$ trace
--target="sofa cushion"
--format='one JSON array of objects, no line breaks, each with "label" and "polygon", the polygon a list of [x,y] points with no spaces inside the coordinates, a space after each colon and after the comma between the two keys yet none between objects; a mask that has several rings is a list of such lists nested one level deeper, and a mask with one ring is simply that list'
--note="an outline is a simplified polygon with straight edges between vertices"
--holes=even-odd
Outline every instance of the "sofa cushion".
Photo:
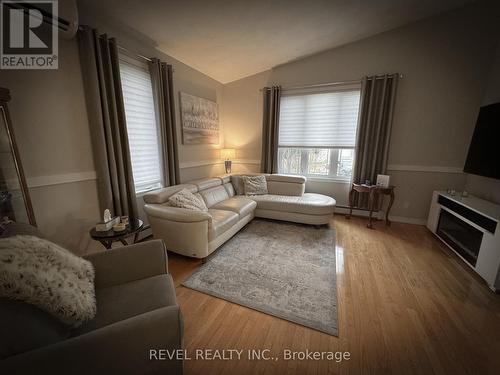
[{"label": "sofa cushion", "polygon": [[209,232],[208,234],[209,238],[209,242],[225,232],[238,222],[240,216],[236,213],[231,211],[216,209],[209,209],[209,213],[211,214],[212,220],[209,227]]},{"label": "sofa cushion", "polygon": [[225,183],[224,186],[227,192],[229,197],[232,197],[236,195],[236,193],[234,187],[231,183]]},{"label": "sofa cushion", "polygon": [[73,331],[73,337],[111,324],[117,322],[160,308],[177,304],[175,293],[175,288],[170,274],[163,274],[97,290],[97,313],[94,319]]},{"label": "sofa cushion", "polygon": [[219,186],[204,190],[200,191],[200,194],[203,198],[205,202],[207,207],[209,208],[218,203],[224,200],[229,198],[229,196],[224,186],[220,185],[222,186]]},{"label": "sofa cushion", "polygon": [[241,218],[251,213],[255,209],[257,205],[255,201],[249,198],[243,197],[238,196],[238,197],[229,198],[211,207],[217,209],[231,211],[239,214]]},{"label": "sofa cushion", "polygon": [[235,191],[236,195],[244,195],[244,189],[243,180],[243,176],[241,175],[231,175],[231,182]]},{"label": "sofa cushion", "polygon": [[268,193],[272,195],[279,195],[298,196],[302,196],[305,191],[305,183],[287,182],[277,181],[273,181],[269,180],[267,183],[268,189]]},{"label": "sofa cushion", "polygon": [[222,181],[219,177],[216,177],[212,178],[207,178],[191,181],[188,183],[196,185],[199,191],[222,185]]},{"label": "sofa cushion", "polygon": [[262,195],[268,193],[266,176],[262,175],[258,176],[247,176],[243,177],[244,190],[246,195]]},{"label": "sofa cushion", "polygon": [[269,195],[271,194],[254,196],[250,197],[257,202],[257,208],[262,209],[278,211],[291,212],[315,215],[324,215],[333,213],[336,203],[335,199],[324,195],[312,193],[306,193],[301,196]]},{"label": "sofa cushion", "polygon": [[275,174],[269,174],[271,175],[266,175],[267,182],[268,181],[272,181],[290,183],[296,183],[303,184],[306,182],[306,178],[303,176],[295,175]]},{"label": "sofa cushion", "polygon": [[230,183],[230,181],[231,175],[229,174],[226,174],[218,176],[219,180],[220,178],[223,184]]},{"label": "sofa cushion", "polygon": [[70,334],[71,330],[70,326],[66,325],[50,314],[32,305],[27,303],[6,298],[0,298],[0,359],[52,344],[67,338]]},{"label": "sofa cushion", "polygon": [[152,204],[161,204],[167,202],[170,197],[181,190],[186,189],[193,193],[197,192],[198,190],[197,186],[192,184],[179,184],[181,185],[176,185],[157,190],[144,194],[143,198],[145,203]]},{"label": "sofa cushion", "polygon": [[187,209],[197,211],[207,211],[208,209],[203,199],[198,195],[191,193],[188,189],[183,189],[171,196],[168,200],[168,205],[174,207]]}]

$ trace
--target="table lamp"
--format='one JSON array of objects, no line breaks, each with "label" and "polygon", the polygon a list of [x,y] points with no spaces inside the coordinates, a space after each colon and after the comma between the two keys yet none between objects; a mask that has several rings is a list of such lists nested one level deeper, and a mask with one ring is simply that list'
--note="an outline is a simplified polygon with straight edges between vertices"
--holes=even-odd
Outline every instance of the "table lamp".
[{"label": "table lamp", "polygon": [[232,165],[231,159],[234,159],[236,154],[235,149],[221,149],[220,152],[220,157],[225,160],[225,172],[227,173],[231,173],[231,163]]}]

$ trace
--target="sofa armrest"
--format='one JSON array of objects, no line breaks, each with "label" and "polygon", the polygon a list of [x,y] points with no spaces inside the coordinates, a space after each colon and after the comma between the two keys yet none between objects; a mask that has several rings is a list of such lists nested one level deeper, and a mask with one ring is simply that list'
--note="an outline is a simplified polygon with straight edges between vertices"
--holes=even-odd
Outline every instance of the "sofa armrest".
[{"label": "sofa armrest", "polygon": [[144,207],[145,212],[150,216],[167,220],[178,222],[183,222],[187,223],[192,222],[208,221],[211,222],[212,218],[210,214],[207,212],[167,206],[163,205],[151,204],[146,204]]},{"label": "sofa armrest", "polygon": [[172,351],[182,348],[182,317],[178,306],[168,306],[145,313],[60,342],[10,357],[0,361],[0,373],[11,374],[80,374],[84,375],[93,374],[147,374],[157,373],[172,374],[182,374],[182,361],[150,359],[151,350],[166,349]]},{"label": "sofa armrest", "polygon": [[93,263],[95,270],[95,285],[96,289],[117,285],[132,281],[168,273],[168,261],[166,249],[162,240],[157,240],[147,241],[136,244],[108,250],[87,255],[83,257]]}]

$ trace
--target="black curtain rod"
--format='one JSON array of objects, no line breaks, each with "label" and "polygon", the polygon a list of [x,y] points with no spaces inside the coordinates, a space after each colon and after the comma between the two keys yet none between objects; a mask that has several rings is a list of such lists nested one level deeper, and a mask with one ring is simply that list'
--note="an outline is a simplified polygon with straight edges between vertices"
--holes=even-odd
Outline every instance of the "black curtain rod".
[{"label": "black curtain rod", "polygon": [[[117,43],[117,48],[130,54],[134,56],[150,62],[152,61],[152,59],[145,56],[137,53],[126,48]],[[79,25],[78,28],[79,31],[84,29],[85,28],[81,25]],[[100,38],[104,38],[102,34],[97,36]]]},{"label": "black curtain rod", "polygon": [[[286,90],[303,89],[321,87],[327,86],[344,85],[355,84],[359,84],[362,82],[362,78],[358,80],[350,80],[333,82],[308,85],[297,86],[287,87],[282,88],[285,92]],[[395,73],[393,74],[387,74],[387,76],[391,76],[398,75],[401,80],[403,78],[403,74],[399,74]],[[374,79],[381,79],[385,78],[386,75],[378,75],[374,77],[376,78]],[[260,89],[260,91],[267,90],[271,89],[267,87],[266,88]]]}]

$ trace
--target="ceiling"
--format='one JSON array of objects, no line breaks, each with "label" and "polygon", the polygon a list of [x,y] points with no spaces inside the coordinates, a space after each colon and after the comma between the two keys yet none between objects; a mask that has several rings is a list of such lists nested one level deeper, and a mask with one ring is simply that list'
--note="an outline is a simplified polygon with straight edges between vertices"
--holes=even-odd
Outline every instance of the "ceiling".
[{"label": "ceiling", "polygon": [[471,0],[266,0],[162,0],[139,1],[135,0],[87,0],[79,4],[91,12],[146,36],[154,42],[159,50],[223,83],[227,83],[309,55],[374,35],[465,4]]}]

